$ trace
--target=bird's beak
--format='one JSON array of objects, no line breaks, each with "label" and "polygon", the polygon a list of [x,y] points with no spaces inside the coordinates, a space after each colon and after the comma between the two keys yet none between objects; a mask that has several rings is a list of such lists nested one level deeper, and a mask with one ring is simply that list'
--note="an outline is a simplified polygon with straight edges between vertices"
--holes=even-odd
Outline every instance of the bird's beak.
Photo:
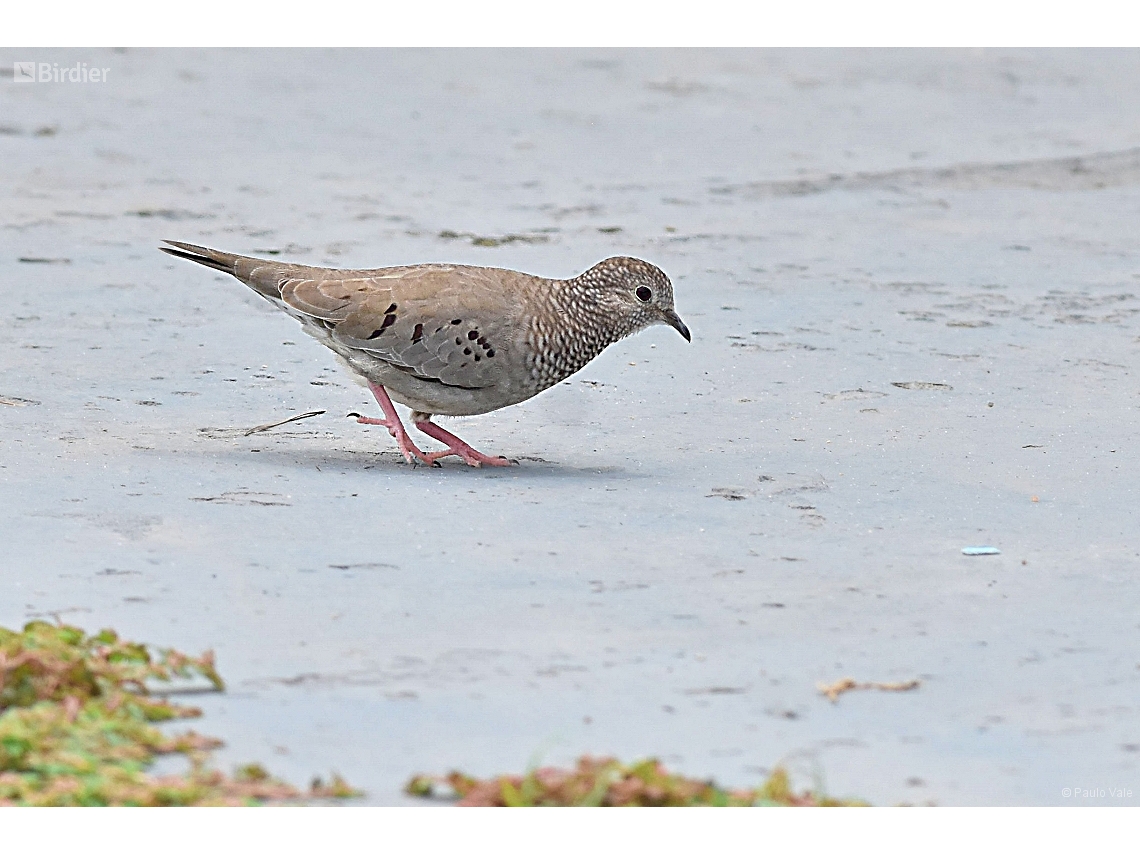
[{"label": "bird's beak", "polygon": [[691,335],[689,330],[677,313],[673,310],[664,311],[664,319],[666,323],[678,331],[687,341],[691,342]]}]

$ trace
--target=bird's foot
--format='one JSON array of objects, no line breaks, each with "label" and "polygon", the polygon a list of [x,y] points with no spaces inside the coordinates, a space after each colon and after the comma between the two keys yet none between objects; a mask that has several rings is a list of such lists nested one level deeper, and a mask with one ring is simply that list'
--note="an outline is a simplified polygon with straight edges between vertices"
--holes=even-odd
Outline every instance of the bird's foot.
[{"label": "bird's foot", "polygon": [[500,456],[488,456],[468,446],[462,449],[458,448],[435,452],[429,452],[425,454],[425,459],[429,460],[438,467],[438,459],[454,455],[458,456],[468,465],[478,468],[483,465],[496,466],[508,466],[516,462]]},{"label": "bird's foot", "polygon": [[424,452],[417,448],[408,435],[390,398],[383,386],[369,381],[369,387],[382,410],[386,418],[382,420],[374,419],[354,413],[349,415],[356,416],[359,423],[381,425],[387,427],[391,436],[397,440],[398,447],[407,462],[414,465],[418,460],[430,465],[439,466],[433,458],[429,458]]},{"label": "bird's foot", "polygon": [[407,462],[414,465],[419,461],[429,465],[439,466],[434,456],[427,454],[418,448],[411,440],[401,422],[397,419],[393,422],[388,420],[369,417],[354,412],[347,415],[356,419],[358,423],[362,424],[383,426],[387,428],[391,436],[396,439],[398,447]]},{"label": "bird's foot", "polygon": [[447,445],[447,450],[427,453],[424,457],[434,463],[441,458],[453,455],[460,457],[464,462],[473,467],[490,466],[509,466],[514,462],[502,456],[489,456],[476,450],[453,434],[429,421],[419,421],[414,423],[419,430],[429,436]]},{"label": "bird's foot", "polygon": [[359,424],[378,425],[388,427],[393,436],[395,436],[395,431],[391,423],[386,420],[367,417],[355,412],[351,412],[345,417],[355,418]]}]

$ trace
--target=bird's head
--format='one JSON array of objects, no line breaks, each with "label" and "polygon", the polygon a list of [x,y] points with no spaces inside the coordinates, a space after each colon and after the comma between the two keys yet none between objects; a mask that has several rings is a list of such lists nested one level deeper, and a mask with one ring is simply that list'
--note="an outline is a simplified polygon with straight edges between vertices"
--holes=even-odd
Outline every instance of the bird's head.
[{"label": "bird's head", "polygon": [[675,310],[672,284],[666,274],[653,264],[631,257],[611,257],[596,264],[574,280],[587,289],[605,311],[619,321],[623,334],[631,334],[651,325],[664,324],[675,328],[688,342],[692,335]]}]

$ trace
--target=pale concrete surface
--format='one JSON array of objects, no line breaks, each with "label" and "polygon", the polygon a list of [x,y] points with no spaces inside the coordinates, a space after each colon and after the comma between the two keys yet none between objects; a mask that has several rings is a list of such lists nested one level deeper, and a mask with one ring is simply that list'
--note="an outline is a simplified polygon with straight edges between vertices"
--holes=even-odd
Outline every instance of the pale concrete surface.
[{"label": "pale concrete surface", "polygon": [[[205,699],[201,729],[227,739],[223,764],[256,759],[297,783],[336,768],[379,804],[403,803],[399,787],[414,772],[521,770],[533,756],[561,764],[584,752],[660,756],[680,771],[745,786],[782,760],[807,784],[819,773],[831,792],[889,804],[1136,804],[1136,798],[1064,798],[1062,787],[1140,789],[1140,528],[1137,515],[1140,322],[1140,52],[66,51],[20,50],[0,58],[109,67],[107,84],[22,84],[0,77],[0,391],[1,625],[44,614],[191,651],[214,647],[231,691]],[[343,267],[452,260],[569,276],[611,253],[644,256],[671,273],[694,344],[661,327],[616,345],[573,379],[517,408],[448,424],[480,449],[522,459],[510,471],[408,468],[384,433],[343,418],[373,404],[322,348],[236,282],[157,253],[162,237]],[[840,678],[924,681],[916,692],[850,692],[832,706],[814,685]],[[239,430],[317,408],[328,415],[249,437]],[[963,557],[966,545],[997,545],[1000,557]]]}]

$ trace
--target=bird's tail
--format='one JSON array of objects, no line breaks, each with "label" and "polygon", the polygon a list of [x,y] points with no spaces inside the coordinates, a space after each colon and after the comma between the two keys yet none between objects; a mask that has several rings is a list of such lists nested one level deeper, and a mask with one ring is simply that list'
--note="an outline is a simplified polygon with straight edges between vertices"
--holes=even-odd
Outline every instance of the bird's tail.
[{"label": "bird's tail", "polygon": [[304,268],[227,252],[187,243],[167,240],[169,246],[159,247],[163,252],[230,274],[264,297],[275,302],[281,300],[281,285],[284,278]]},{"label": "bird's tail", "polygon": [[192,261],[232,275],[237,275],[236,264],[242,256],[192,244],[176,241],[164,240],[169,246],[159,247],[160,250],[174,256]]}]

